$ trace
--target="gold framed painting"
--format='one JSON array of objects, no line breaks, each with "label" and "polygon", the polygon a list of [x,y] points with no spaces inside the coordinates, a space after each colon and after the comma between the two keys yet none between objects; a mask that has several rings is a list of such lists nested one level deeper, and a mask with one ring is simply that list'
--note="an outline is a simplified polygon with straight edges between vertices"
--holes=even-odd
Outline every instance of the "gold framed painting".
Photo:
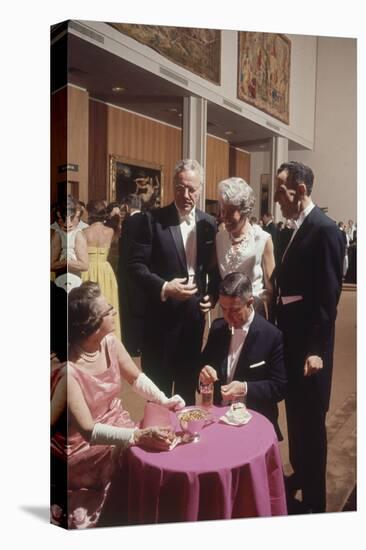
[{"label": "gold framed painting", "polygon": [[289,125],[289,99],[291,55],[291,43],[289,39],[281,34],[253,32],[238,32],[238,87],[237,92],[238,98],[248,103]]},{"label": "gold framed painting", "polygon": [[109,186],[109,198],[110,202],[116,201],[122,203],[128,195],[135,194],[141,198],[142,203],[141,210],[145,212],[154,208],[160,207],[162,200],[162,187],[163,171],[162,166],[157,164],[143,161],[139,161],[116,155],[110,155]]}]

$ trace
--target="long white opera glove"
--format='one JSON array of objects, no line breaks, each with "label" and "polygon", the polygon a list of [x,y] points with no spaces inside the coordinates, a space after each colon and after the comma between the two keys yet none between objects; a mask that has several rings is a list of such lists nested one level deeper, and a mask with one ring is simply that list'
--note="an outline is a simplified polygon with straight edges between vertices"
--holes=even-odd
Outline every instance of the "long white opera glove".
[{"label": "long white opera glove", "polygon": [[179,395],[175,395],[168,399],[164,393],[143,373],[140,373],[137,378],[132,385],[134,390],[140,395],[146,399],[153,402],[163,406],[171,410],[182,410],[185,406],[185,401]]},{"label": "long white opera glove", "polygon": [[96,423],[94,426],[91,437],[90,442],[91,445],[122,445],[124,448],[134,443],[134,438],[135,432],[138,428],[123,428],[106,424]]}]

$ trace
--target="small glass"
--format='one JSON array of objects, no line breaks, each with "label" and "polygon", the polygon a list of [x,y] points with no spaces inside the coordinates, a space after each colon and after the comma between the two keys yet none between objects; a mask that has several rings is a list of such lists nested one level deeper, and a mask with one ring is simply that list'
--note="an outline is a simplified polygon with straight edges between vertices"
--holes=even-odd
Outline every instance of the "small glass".
[{"label": "small glass", "polygon": [[213,406],[214,383],[206,383],[200,382],[201,407],[210,408]]},{"label": "small glass", "polygon": [[237,408],[235,407],[241,408],[242,404],[245,405],[246,403],[246,395],[243,391],[242,393],[235,394],[232,398],[231,403],[233,406],[233,408]]}]

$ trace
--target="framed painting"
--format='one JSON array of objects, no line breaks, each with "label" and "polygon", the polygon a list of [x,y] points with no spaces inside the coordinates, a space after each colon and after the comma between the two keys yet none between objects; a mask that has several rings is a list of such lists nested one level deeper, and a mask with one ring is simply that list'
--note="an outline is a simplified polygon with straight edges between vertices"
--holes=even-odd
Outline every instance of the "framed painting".
[{"label": "framed painting", "polygon": [[163,175],[162,166],[157,164],[134,160],[116,155],[110,155],[110,169],[109,178],[110,182],[109,189],[109,198],[110,202],[115,201],[121,203],[128,195],[135,194],[141,198],[142,204],[141,210],[145,211],[160,207],[162,199],[162,181]]},{"label": "framed painting", "polygon": [[289,39],[281,34],[253,32],[238,32],[238,98],[250,104],[289,125],[289,96],[291,52],[291,43]]},{"label": "framed painting", "polygon": [[189,28],[133,24],[115,23],[108,23],[113,27],[141,43],[150,47],[175,63],[216,84],[220,84],[221,64],[221,31],[212,29]]}]

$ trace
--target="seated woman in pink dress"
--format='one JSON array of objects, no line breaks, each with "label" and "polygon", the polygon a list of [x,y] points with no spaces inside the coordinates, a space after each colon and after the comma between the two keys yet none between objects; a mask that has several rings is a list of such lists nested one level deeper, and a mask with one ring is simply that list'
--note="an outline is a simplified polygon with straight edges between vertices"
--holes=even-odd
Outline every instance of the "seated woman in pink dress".
[{"label": "seated woman in pink dress", "polygon": [[159,404],[171,410],[178,410],[186,405],[178,394],[169,399],[157,387],[153,382],[138,369],[119,340],[113,335],[115,310],[101,294],[98,283],[86,282],[70,291],[68,305],[69,359],[67,363],[54,363],[51,368],[51,461],[51,522],[61,526],[71,528],[82,528],[96,526],[109,490],[116,463],[123,449],[131,445],[138,445],[157,450],[167,450],[174,436],[169,430],[157,427],[141,429],[135,427],[127,411],[123,409],[121,401],[121,377],[127,380],[136,392],[148,400]]}]

